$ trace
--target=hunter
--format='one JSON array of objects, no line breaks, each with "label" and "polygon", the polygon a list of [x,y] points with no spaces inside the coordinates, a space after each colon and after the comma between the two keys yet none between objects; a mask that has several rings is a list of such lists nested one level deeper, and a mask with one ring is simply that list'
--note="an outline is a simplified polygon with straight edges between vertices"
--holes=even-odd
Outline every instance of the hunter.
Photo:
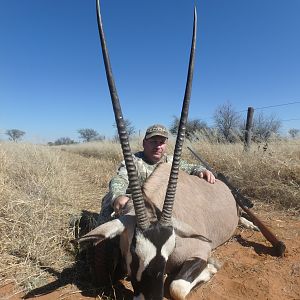
[{"label": "hunter", "polygon": [[[143,142],[143,150],[134,154],[134,160],[141,186],[151,174],[159,163],[165,162],[171,164],[174,156],[166,154],[168,138],[168,131],[165,126],[159,124],[155,124],[147,128]],[[115,211],[116,215],[120,214],[130,198],[131,194],[125,162],[123,161],[118,169],[117,175],[112,178],[109,184],[109,192],[104,197],[102,201],[102,205],[98,220],[99,225],[108,221]],[[188,173],[188,174],[198,176],[205,179],[211,184],[215,183],[215,177],[211,172],[201,165],[194,164],[190,164],[183,160],[180,160],[180,169]]]}]

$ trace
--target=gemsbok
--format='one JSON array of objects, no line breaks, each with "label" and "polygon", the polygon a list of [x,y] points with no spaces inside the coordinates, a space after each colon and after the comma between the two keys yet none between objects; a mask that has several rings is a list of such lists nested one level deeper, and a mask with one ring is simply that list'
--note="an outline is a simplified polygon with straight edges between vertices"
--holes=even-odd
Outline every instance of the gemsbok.
[{"label": "gemsbok", "polygon": [[173,299],[184,299],[197,284],[208,281],[217,271],[219,267],[218,263],[211,258],[211,251],[228,240],[233,234],[238,224],[239,214],[235,199],[227,186],[221,180],[212,185],[198,177],[189,175],[179,170],[179,165],[185,133],[192,84],[196,39],[197,19],[196,8],[194,12],[193,32],[186,87],[172,165],[168,164],[160,164],[144,184],[140,186],[130,147],[123,117],[113,77],[102,24],[99,0],[96,0],[97,18],[103,56],[110,93],[121,145],[128,174],[132,197],[125,212],[117,218],[99,226],[77,240],[79,242],[91,241],[97,244],[105,240],[120,236],[120,241],[119,245],[125,269],[131,281],[134,291],[134,299],[158,300],[163,298],[165,277],[171,274],[173,279],[170,284],[170,294]]}]

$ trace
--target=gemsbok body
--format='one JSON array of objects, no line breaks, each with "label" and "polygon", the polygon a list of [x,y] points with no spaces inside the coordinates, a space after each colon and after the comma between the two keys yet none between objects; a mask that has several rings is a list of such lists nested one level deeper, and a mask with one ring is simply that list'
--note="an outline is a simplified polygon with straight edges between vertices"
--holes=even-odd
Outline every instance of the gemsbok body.
[{"label": "gemsbok body", "polygon": [[111,239],[118,235],[121,237],[119,246],[122,254],[122,260],[134,290],[134,299],[159,300],[163,298],[165,277],[171,274],[173,279],[170,285],[170,293],[173,299],[185,299],[191,289],[199,283],[208,281],[217,270],[219,265],[211,258],[211,251],[229,239],[232,235],[237,226],[239,218],[236,203],[228,187],[219,180],[213,185],[198,177],[189,175],[179,170],[179,165],[185,133],[185,125],[187,121],[193,74],[196,39],[197,17],[195,8],[192,42],[186,87],[172,165],[160,163],[142,187],[137,174],[115,85],[104,35],[100,11],[99,0],[96,0],[98,25],[107,78],[111,96],[114,113],[127,170],[130,188],[132,192],[131,199],[122,215],[115,219],[99,226],[84,236],[78,239],[78,242],[91,241],[97,244],[106,239]]},{"label": "gemsbok body", "polygon": [[172,275],[174,279],[170,285],[170,293],[173,299],[184,299],[194,286],[200,283],[208,281],[217,271],[219,267],[217,262],[211,259],[211,251],[228,240],[234,232],[238,224],[239,215],[235,200],[227,186],[222,182],[218,180],[214,185],[196,176],[189,175],[183,171],[179,171],[179,175],[172,217],[172,226],[163,226],[157,221],[160,219],[170,172],[171,164],[161,163],[144,184],[142,188],[146,206],[146,212],[150,222],[150,227],[143,231],[137,227],[135,214],[131,203],[129,203],[125,214],[114,220],[99,226],[83,237],[78,241],[94,240],[95,244],[120,234],[120,247],[124,267],[131,280],[135,293],[135,299],[163,299],[164,275]]}]

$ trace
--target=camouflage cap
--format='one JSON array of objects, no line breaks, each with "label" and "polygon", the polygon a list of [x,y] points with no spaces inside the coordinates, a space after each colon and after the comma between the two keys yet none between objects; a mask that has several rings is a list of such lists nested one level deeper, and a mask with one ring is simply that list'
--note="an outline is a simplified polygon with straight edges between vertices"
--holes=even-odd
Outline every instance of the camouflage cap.
[{"label": "camouflage cap", "polygon": [[168,131],[165,126],[159,124],[155,124],[147,128],[145,135],[145,139],[148,139],[154,136],[161,136],[167,138],[168,138]]}]

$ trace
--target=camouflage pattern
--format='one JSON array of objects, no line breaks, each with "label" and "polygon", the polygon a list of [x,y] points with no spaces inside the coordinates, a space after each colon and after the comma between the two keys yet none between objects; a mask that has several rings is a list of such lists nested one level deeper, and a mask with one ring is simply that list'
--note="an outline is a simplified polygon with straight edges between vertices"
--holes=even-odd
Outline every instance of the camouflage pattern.
[{"label": "camouflage pattern", "polygon": [[[109,184],[109,191],[104,197],[102,201],[102,205],[100,213],[98,220],[98,224],[102,224],[108,221],[112,218],[111,215],[113,211],[113,204],[115,199],[120,196],[123,195],[130,197],[131,195],[125,161],[123,161],[118,169],[117,175],[112,178]],[[144,159],[144,153],[141,151],[133,155],[134,160],[141,186],[145,181],[151,174],[159,163],[163,162],[168,163],[172,163],[174,157],[170,155],[164,155],[158,163],[154,164],[148,164]],[[203,171],[207,169],[201,165],[190,164],[183,160],[181,160],[180,163],[179,168],[184,171],[191,175],[197,175]]]},{"label": "camouflage pattern", "polygon": [[155,124],[147,128],[145,135],[145,139],[149,139],[154,136],[161,136],[167,138],[168,138],[168,131],[166,127],[162,125],[158,124]]}]

